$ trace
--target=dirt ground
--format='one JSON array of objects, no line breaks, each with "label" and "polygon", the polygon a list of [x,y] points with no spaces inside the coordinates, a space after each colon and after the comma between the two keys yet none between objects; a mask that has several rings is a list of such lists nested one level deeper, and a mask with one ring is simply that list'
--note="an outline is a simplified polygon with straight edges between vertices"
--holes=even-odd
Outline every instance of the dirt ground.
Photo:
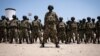
[{"label": "dirt ground", "polygon": [[1,43],[0,46],[0,56],[100,56],[100,44],[60,44],[60,48],[55,48],[55,45],[51,43],[44,45],[47,47],[43,48],[40,48],[40,44],[37,43],[33,44],[9,44]]}]

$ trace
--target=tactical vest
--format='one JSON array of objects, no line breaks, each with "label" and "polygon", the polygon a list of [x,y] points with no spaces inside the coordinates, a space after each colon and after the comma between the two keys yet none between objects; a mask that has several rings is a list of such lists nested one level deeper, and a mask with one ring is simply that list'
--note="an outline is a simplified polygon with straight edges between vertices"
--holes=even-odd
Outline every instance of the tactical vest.
[{"label": "tactical vest", "polygon": [[100,29],[100,22],[97,22],[97,28]]},{"label": "tactical vest", "polygon": [[86,23],[83,23],[82,25],[82,29],[86,29]]},{"label": "tactical vest", "polygon": [[7,27],[7,21],[5,20],[4,19],[1,23],[2,28],[3,27]]},{"label": "tactical vest", "polygon": [[56,20],[55,19],[53,15],[49,15],[51,16],[48,16],[47,20],[49,24],[54,24]]},{"label": "tactical vest", "polygon": [[95,28],[95,23],[92,23],[92,28]]},{"label": "tactical vest", "polygon": [[72,22],[71,25],[72,30],[73,29],[77,29],[77,23],[76,22]]},{"label": "tactical vest", "polygon": [[34,27],[39,27],[39,22],[36,20],[37,21],[33,21],[32,23]]},{"label": "tactical vest", "polygon": [[88,22],[86,24],[86,29],[92,29],[92,23]]},{"label": "tactical vest", "polygon": [[23,28],[28,28],[28,26],[29,26],[27,21],[22,21],[21,26]]},{"label": "tactical vest", "polygon": [[13,20],[12,22],[11,20],[10,26],[13,27],[17,27],[18,25],[18,24],[17,20]]}]

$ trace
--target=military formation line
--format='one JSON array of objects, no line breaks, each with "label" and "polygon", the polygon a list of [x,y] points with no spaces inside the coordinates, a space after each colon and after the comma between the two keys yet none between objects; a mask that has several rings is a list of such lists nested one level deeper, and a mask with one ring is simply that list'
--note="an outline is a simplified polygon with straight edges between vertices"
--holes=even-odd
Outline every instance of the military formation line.
[{"label": "military formation line", "polygon": [[39,39],[41,46],[41,47],[45,47],[45,43],[50,42],[54,43],[55,45],[55,47],[59,48],[59,46],[60,48],[59,43],[63,43],[67,44],[74,43],[80,44],[83,43],[88,44],[86,43],[100,44],[100,16],[97,16],[97,21],[94,20],[96,19],[89,17],[86,18],[88,19],[82,19],[78,22],[75,21],[75,17],[71,17],[71,19],[65,22],[63,22],[63,17],[59,17],[59,19],[57,15],[53,10],[55,8],[51,5],[49,5],[48,8],[49,11],[45,14],[44,23],[44,25],[42,25],[41,20],[37,18],[39,17],[36,15],[34,16],[34,20],[31,22],[29,22],[29,20],[27,16],[23,16],[23,18],[22,16],[23,20],[19,20],[16,15],[13,15],[12,18],[14,19],[10,20],[9,19],[9,18],[4,17],[6,16],[1,16],[0,25],[0,42],[3,43],[1,42],[7,43],[5,42],[12,43],[15,41],[15,43],[20,44],[24,43],[25,42],[29,44],[31,44],[37,42],[37,39]]}]

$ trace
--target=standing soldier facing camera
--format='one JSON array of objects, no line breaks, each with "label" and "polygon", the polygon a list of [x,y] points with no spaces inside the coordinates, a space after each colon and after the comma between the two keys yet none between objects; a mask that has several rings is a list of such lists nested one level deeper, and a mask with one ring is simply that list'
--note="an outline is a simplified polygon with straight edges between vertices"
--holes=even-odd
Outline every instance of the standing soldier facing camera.
[{"label": "standing soldier facing camera", "polygon": [[58,18],[57,14],[54,12],[53,11],[54,8],[51,4],[50,6],[49,4],[48,9],[50,11],[45,14],[44,23],[44,28],[43,41],[41,47],[44,47],[44,45],[49,37],[50,37],[51,41],[56,44],[54,45],[58,48],[59,48],[57,34],[57,30]]},{"label": "standing soldier facing camera", "polygon": [[34,41],[37,42],[37,38],[39,38],[41,44],[41,42],[42,42],[40,34],[41,28],[41,24],[39,20],[37,14],[36,16],[35,14],[34,19],[32,22],[32,36],[31,39],[33,44]]},{"label": "standing soldier facing camera", "polygon": [[100,16],[97,17],[98,21],[96,23],[96,33],[95,44],[97,39],[99,45],[100,43]]},{"label": "standing soldier facing camera", "polygon": [[67,21],[66,24],[67,25],[66,30],[66,40],[65,44],[67,44],[71,43],[71,33],[70,35],[71,31],[70,24],[71,21]]},{"label": "standing soldier facing camera", "polygon": [[92,27],[91,18],[89,17],[87,17],[87,21],[88,21],[86,24],[86,36],[85,43],[89,43],[89,42],[92,37]]},{"label": "standing soldier facing camera", "polygon": [[57,27],[58,37],[58,41],[62,40],[61,41],[63,44],[66,38],[66,31],[65,33],[66,29],[66,25],[63,21],[63,18],[61,17],[60,16],[59,21]]},{"label": "standing soldier facing camera", "polygon": [[96,25],[94,17],[92,20],[92,32],[91,43],[95,43],[95,39],[96,35],[95,36],[96,32],[96,26],[95,28]]},{"label": "standing soldier facing camera", "polygon": [[5,16],[1,16],[1,20],[2,18],[1,23],[1,30],[2,34],[0,35],[2,35],[0,41],[4,40],[2,41],[5,42],[7,41],[7,21]]},{"label": "standing soldier facing camera", "polygon": [[20,30],[21,38],[20,36],[19,41],[20,45],[22,43],[22,39],[24,43],[25,41],[25,39],[28,44],[29,42],[29,36],[30,38],[29,34],[30,36],[29,30],[30,32],[30,27],[29,18],[28,20],[27,16],[23,16],[23,20],[21,22],[20,26]]},{"label": "standing soldier facing camera", "polygon": [[18,43],[18,30],[19,26],[18,17],[17,19],[16,15],[11,16],[13,17],[13,21],[12,19],[9,25],[10,30],[9,28],[10,32],[10,38],[9,42],[12,43],[14,38],[15,40],[15,42]]},{"label": "standing soldier facing camera", "polygon": [[[73,40],[74,43],[75,41],[76,40],[79,45],[79,43],[78,32],[77,33],[78,26],[76,20],[75,22],[75,17],[71,17],[70,27],[71,29],[71,37]],[[75,40],[73,35],[73,34],[75,34]]]}]

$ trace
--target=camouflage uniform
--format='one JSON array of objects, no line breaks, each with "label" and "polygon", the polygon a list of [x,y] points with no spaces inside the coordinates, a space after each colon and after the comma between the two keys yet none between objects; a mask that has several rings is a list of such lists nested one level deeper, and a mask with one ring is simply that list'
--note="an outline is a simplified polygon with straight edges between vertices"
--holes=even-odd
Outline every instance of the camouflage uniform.
[{"label": "camouflage uniform", "polygon": [[21,45],[23,39],[23,43],[25,39],[27,43],[31,43],[29,41],[30,35],[30,31],[29,33],[30,29],[30,25],[29,20],[26,16],[23,16],[23,20],[21,21],[20,28],[20,35],[19,42]]},{"label": "camouflage uniform", "polygon": [[2,31],[1,27],[2,23],[1,25],[1,19],[0,22],[0,44],[2,40]]},{"label": "camouflage uniform", "polygon": [[95,36],[96,32],[96,26],[95,19],[92,19],[92,32],[91,43],[93,42],[94,44],[95,42],[96,34]]},{"label": "camouflage uniform", "polygon": [[13,20],[11,20],[9,26],[10,35],[9,39],[10,37],[9,42],[12,43],[13,41],[14,38],[15,40],[15,42],[18,43],[18,29],[19,25],[18,20],[16,16],[17,15],[13,15]]},{"label": "camouflage uniform", "polygon": [[82,30],[82,20],[80,20],[78,25],[78,29],[79,37],[79,42],[82,42],[84,36],[82,34],[83,30],[82,32],[83,28]]},{"label": "camouflage uniform", "polygon": [[71,33],[70,35],[71,31],[70,24],[71,21],[67,21],[66,24],[67,25],[66,28],[66,42],[64,43],[68,44],[66,43],[71,43]]},{"label": "camouflage uniform", "polygon": [[44,31],[43,38],[43,42],[41,47],[44,47],[44,42],[45,44],[47,40],[50,36],[51,41],[55,43],[57,48],[58,46],[59,48],[58,43],[57,33],[57,29],[56,26],[57,28],[58,18],[56,13],[51,10],[53,10],[53,6],[49,5],[51,6],[48,6],[49,12],[46,13],[44,21]]},{"label": "camouflage uniform", "polygon": [[79,30],[78,28],[79,32],[79,42],[83,42],[84,38],[85,39],[86,27],[86,20],[84,18],[81,23],[79,25]]},{"label": "camouflage uniform", "polygon": [[66,29],[66,24],[62,21],[63,19],[61,16],[59,19],[58,28],[57,26],[58,30],[57,28],[58,36],[58,41],[62,40],[61,41],[63,44],[66,38],[66,31],[65,33]]},{"label": "camouflage uniform", "polygon": [[9,28],[10,24],[9,26],[10,22],[9,18],[7,18],[7,41],[9,41],[10,37],[10,32]]},{"label": "camouflage uniform", "polygon": [[1,36],[2,34],[1,41],[2,39],[4,43],[5,42],[7,41],[7,21],[5,16],[2,16],[1,27],[1,31],[2,33]]},{"label": "camouflage uniform", "polygon": [[[72,40],[73,40],[74,43],[76,39],[77,43],[79,42],[77,28],[78,30],[78,27],[77,22],[73,21],[76,19],[73,17],[70,19],[72,20],[70,24],[71,31],[71,35],[70,35]],[[75,40],[73,35],[73,34],[75,34]]]},{"label": "camouflage uniform", "polygon": [[41,38],[40,30],[41,32],[41,24],[38,19],[38,16],[34,16],[35,20],[33,21],[32,22],[32,35],[31,33],[32,37],[31,36],[32,40],[31,38],[33,44],[34,40],[37,41],[38,36],[41,44],[42,41]]},{"label": "camouflage uniform", "polygon": [[86,24],[86,34],[85,43],[89,43],[90,40],[92,36],[92,27],[91,18],[89,17],[87,17],[88,22]]},{"label": "camouflage uniform", "polygon": [[98,21],[96,23],[96,33],[95,44],[97,39],[99,45],[100,43],[100,16],[97,17]]}]

